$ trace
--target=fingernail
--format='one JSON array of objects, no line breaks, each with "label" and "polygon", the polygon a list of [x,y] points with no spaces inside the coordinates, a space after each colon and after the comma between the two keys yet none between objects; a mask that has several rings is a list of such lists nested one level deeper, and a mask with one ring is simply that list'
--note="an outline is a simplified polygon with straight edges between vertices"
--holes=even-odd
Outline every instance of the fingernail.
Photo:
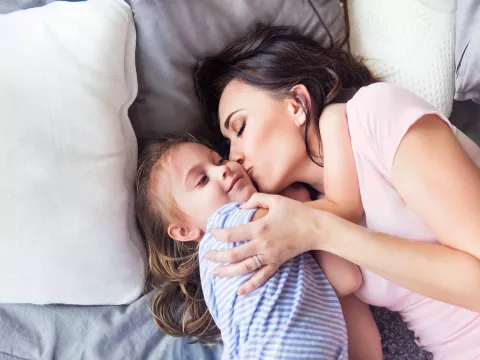
[{"label": "fingernail", "polygon": [[211,260],[211,257],[208,253],[204,255],[204,258],[208,260]]},{"label": "fingernail", "polygon": [[213,269],[212,273],[214,276],[218,276],[219,275],[219,271],[217,269]]},{"label": "fingernail", "polygon": [[238,291],[238,295],[241,296],[245,294],[246,293],[245,289],[239,289]]}]

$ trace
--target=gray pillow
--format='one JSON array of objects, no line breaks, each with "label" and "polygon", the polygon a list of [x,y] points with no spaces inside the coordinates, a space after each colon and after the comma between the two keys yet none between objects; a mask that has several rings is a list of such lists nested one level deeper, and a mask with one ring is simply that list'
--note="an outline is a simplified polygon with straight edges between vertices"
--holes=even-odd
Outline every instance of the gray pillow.
[{"label": "gray pillow", "polygon": [[186,131],[199,135],[208,136],[206,126],[202,121],[193,83],[193,70],[197,62],[206,56],[217,53],[226,45],[257,22],[296,26],[302,32],[313,37],[326,47],[332,42],[327,35],[326,26],[331,33],[335,42],[343,40],[345,33],[345,23],[343,10],[338,0],[200,0],[127,0],[132,8],[137,30],[137,66],[139,90],[137,99],[130,109],[130,117],[138,139],[142,142],[169,133],[180,133]]},{"label": "gray pillow", "polygon": [[0,14],[6,14],[10,12],[36,7],[42,6],[54,1],[52,0],[0,0]]},{"label": "gray pillow", "polygon": [[455,59],[456,63],[455,96],[455,100],[461,101],[470,99],[480,104],[480,2],[477,0],[463,0],[457,2],[456,29],[456,44]]}]

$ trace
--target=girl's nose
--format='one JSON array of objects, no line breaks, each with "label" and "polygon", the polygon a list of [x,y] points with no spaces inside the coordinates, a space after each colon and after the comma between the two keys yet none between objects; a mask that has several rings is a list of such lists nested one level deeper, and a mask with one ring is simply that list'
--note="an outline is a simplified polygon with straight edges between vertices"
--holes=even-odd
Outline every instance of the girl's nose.
[{"label": "girl's nose", "polygon": [[225,165],[222,165],[220,171],[221,169],[221,175],[223,179],[226,179],[227,177],[230,173],[230,169],[227,164],[223,164]]}]

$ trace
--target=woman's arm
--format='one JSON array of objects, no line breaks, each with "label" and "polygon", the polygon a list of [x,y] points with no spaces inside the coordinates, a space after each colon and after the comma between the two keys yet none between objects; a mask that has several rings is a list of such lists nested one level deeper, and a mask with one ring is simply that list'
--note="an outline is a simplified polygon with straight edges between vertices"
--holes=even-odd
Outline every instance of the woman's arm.
[{"label": "woman's arm", "polygon": [[[329,231],[334,232],[338,238],[337,243],[329,248],[339,256],[344,256],[351,261],[399,285],[428,297],[480,312],[480,265],[479,260],[464,252],[439,244],[416,242],[385,234],[373,232],[337,217],[328,222]],[[352,247],[357,250],[352,252]]]},{"label": "woman's arm", "polygon": [[325,243],[322,247],[404,287],[428,297],[457,305],[480,312],[480,170],[463,150],[448,125],[435,115],[426,115],[412,126],[401,141],[393,162],[393,182],[396,189],[412,210],[420,217],[436,236],[440,244],[416,242],[380,233],[372,232],[337,219],[331,223],[334,227],[331,231],[337,235],[336,241]]},{"label": "woman's arm", "polygon": [[[363,230],[355,248],[358,253],[346,249],[343,239],[332,247],[337,255],[348,254],[346,258],[402,286],[426,296],[474,310],[480,311],[480,170],[464,151],[449,127],[435,115],[426,115],[411,127],[399,145],[393,164],[393,183],[399,194],[433,232],[442,245],[408,241],[383,234],[367,233]],[[348,224],[342,228],[349,228]]]},{"label": "woman's arm", "polygon": [[216,233],[217,238],[229,241],[252,239],[249,243],[236,248],[234,252],[221,252],[209,254],[218,262],[231,261],[232,257],[238,261],[256,254],[262,253],[262,263],[272,265],[262,269],[243,287],[249,292],[268,278],[278,265],[301,252],[314,249],[325,250],[347,259],[399,285],[429,297],[480,312],[480,171],[463,150],[448,126],[434,115],[427,115],[411,126],[398,147],[393,166],[393,178],[395,187],[408,204],[438,237],[441,244],[415,242],[393,236],[370,231],[326,212],[316,211],[279,197],[260,194],[254,196],[248,206],[259,206],[268,207],[270,212],[264,219],[247,227],[239,227]]},{"label": "woman's arm", "polygon": [[357,223],[363,214],[363,209],[358,181],[356,166],[349,133],[345,104],[334,104],[326,107],[322,112],[319,122],[323,153],[324,171],[324,189],[325,199],[317,201],[311,204],[312,207],[331,212],[347,220]]}]

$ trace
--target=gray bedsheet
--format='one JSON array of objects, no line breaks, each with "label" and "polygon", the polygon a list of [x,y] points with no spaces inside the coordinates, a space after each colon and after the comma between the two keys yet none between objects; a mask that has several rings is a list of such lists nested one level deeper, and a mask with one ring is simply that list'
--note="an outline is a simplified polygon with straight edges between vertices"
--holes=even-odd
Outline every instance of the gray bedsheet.
[{"label": "gray bedsheet", "polygon": [[[186,339],[168,337],[158,329],[148,308],[151,298],[150,293],[128,306],[82,306],[52,305],[44,306],[24,304],[0,304],[0,360],[81,360],[221,360],[222,346],[206,347],[199,344],[188,344]],[[416,347],[413,335],[402,321],[400,315],[381,308],[371,308],[381,333],[385,360],[430,360],[432,356]]]},{"label": "gray bedsheet", "polygon": [[58,360],[118,360],[122,359],[131,360],[219,360],[221,356],[221,346],[205,347],[198,344],[188,344],[186,339],[168,337],[156,327],[148,307],[151,297],[150,293],[128,306],[76,306],[54,305],[43,306],[24,304],[0,304],[0,360],[39,360]]}]

